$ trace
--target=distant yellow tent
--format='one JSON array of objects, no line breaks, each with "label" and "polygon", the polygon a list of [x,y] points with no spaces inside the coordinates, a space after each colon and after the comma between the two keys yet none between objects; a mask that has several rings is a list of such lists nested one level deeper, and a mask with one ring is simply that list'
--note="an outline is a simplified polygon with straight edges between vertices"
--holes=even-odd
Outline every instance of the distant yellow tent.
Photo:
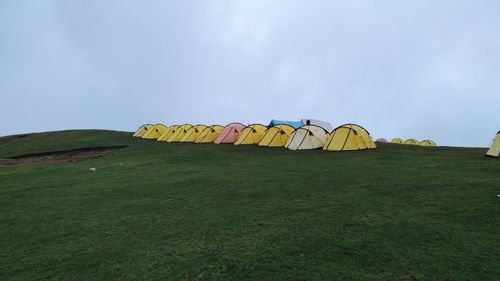
[{"label": "distant yellow tent", "polygon": [[173,125],[169,127],[168,127],[166,131],[156,140],[159,141],[167,141],[171,136],[175,130],[176,129],[181,126],[177,125]]},{"label": "distant yellow tent", "polygon": [[146,127],[147,126],[146,124],[141,126],[134,132],[133,137],[138,137],[136,136],[144,130],[147,130]]},{"label": "distant yellow tent", "polygon": [[161,124],[156,124],[143,135],[142,138],[147,139],[157,139],[168,129],[165,125]]},{"label": "distant yellow tent", "polygon": [[305,125],[295,130],[287,142],[285,148],[292,150],[303,150],[318,149],[323,147],[327,140],[328,136],[328,132],[323,128],[319,126],[313,125]]},{"label": "distant yellow tent", "polygon": [[215,140],[224,128],[223,126],[217,125],[213,125],[209,127],[208,127],[204,130],[203,131],[194,142],[195,143],[211,143],[215,141]]},{"label": "distant yellow tent", "polygon": [[184,124],[173,130],[172,129],[172,134],[167,141],[168,142],[178,142],[182,139],[189,129],[193,127],[192,125],[188,124]]},{"label": "distant yellow tent", "polygon": [[420,142],[420,145],[423,146],[436,146],[436,143],[434,141],[430,140],[424,140]]},{"label": "distant yellow tent", "polygon": [[401,139],[399,138],[395,138],[391,140],[391,143],[396,144],[402,144],[405,142]]},{"label": "distant yellow tent", "polygon": [[138,128],[138,130],[134,133],[133,137],[141,137],[146,133],[147,133],[149,129],[153,127],[155,125],[149,124],[145,124]]},{"label": "distant yellow tent", "polygon": [[191,127],[187,132],[182,138],[180,141],[181,142],[194,142],[202,133],[207,127],[206,125],[198,125]]},{"label": "distant yellow tent", "polygon": [[258,144],[259,146],[270,147],[284,147],[292,134],[295,130],[295,128],[289,125],[284,124],[280,124],[269,128]]},{"label": "distant yellow tent", "polygon": [[239,137],[235,143],[233,144],[235,145],[256,144],[258,144],[264,135],[267,129],[268,128],[264,125],[258,124],[254,124],[246,127],[242,130]]},{"label": "distant yellow tent", "polygon": [[406,139],[408,140],[404,141],[404,144],[409,145],[420,145],[420,142],[418,140],[414,139]]},{"label": "distant yellow tent", "polygon": [[347,124],[339,127],[332,131],[326,143],[323,148],[323,150],[334,151],[347,151],[360,150],[373,149],[377,147],[364,127],[354,124]]},{"label": "distant yellow tent", "polygon": [[495,136],[486,154],[486,156],[498,158],[500,158],[500,130]]}]

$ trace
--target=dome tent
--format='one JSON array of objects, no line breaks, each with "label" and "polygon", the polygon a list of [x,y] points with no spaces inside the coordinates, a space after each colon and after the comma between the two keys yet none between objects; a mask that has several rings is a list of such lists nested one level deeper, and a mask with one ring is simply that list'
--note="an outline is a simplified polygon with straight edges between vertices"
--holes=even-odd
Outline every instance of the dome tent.
[{"label": "dome tent", "polygon": [[155,125],[149,124],[145,124],[141,126],[140,126],[137,131],[133,134],[133,137],[141,137],[146,133],[147,133],[149,129],[153,127]]},{"label": "dome tent", "polygon": [[358,125],[354,124],[345,124],[333,130],[328,139],[322,150],[335,151],[346,151],[361,150],[372,149],[377,148],[370,136],[368,132],[362,127]]},{"label": "dome tent", "polygon": [[258,145],[265,147],[284,147],[292,134],[295,130],[295,128],[289,125],[283,124],[270,127],[262,138]]},{"label": "dome tent", "polygon": [[189,129],[193,127],[192,125],[188,124],[184,124],[172,130],[172,133],[167,142],[178,142],[182,139]]},{"label": "dome tent", "polygon": [[374,142],[384,143],[388,143],[388,140],[384,138],[379,138]]},{"label": "dome tent", "polygon": [[404,144],[409,145],[420,145],[420,142],[418,140],[414,139],[408,139],[404,141]]},{"label": "dome tent", "polygon": [[168,129],[165,125],[161,124],[156,124],[143,135],[142,138],[147,139],[157,139]]},{"label": "dome tent", "polygon": [[334,129],[331,123],[325,121],[314,119],[301,119],[302,124],[305,125],[315,125],[320,127],[324,129],[329,133],[330,132]]},{"label": "dome tent", "polygon": [[328,132],[323,128],[319,126],[313,125],[305,125],[295,130],[293,134],[290,137],[285,147],[290,150],[302,150],[319,149],[323,147],[328,137]]},{"label": "dome tent", "polygon": [[171,136],[176,129],[180,127],[179,125],[173,125],[169,127],[168,127],[166,131],[156,140],[158,141],[167,141]]},{"label": "dome tent", "polygon": [[236,123],[231,123],[225,126],[218,136],[214,141],[215,144],[231,144],[235,142],[239,138],[240,134],[240,132],[246,127],[243,124],[235,122]]},{"label": "dome tent", "polygon": [[214,125],[207,127],[198,137],[194,142],[195,143],[212,143],[218,136],[224,128],[223,126],[217,125]]},{"label": "dome tent", "polygon": [[273,119],[269,124],[267,127],[270,128],[279,125],[287,125],[292,127],[295,129],[300,127],[304,125],[301,121],[289,121],[277,120]]},{"label": "dome tent", "polygon": [[403,144],[404,141],[401,139],[399,138],[395,138],[391,140],[391,143],[396,144]]},{"label": "dome tent", "polygon": [[500,158],[500,130],[495,136],[485,156]]},{"label": "dome tent", "polygon": [[182,138],[180,141],[181,142],[194,142],[202,133],[207,127],[206,125],[196,125],[192,127],[191,127]]},{"label": "dome tent", "polygon": [[264,125],[258,124],[253,124],[246,127],[242,130],[238,139],[234,144],[235,145],[256,144],[258,144],[266,132],[268,128]]},{"label": "dome tent", "polygon": [[420,142],[420,145],[423,146],[436,146],[436,143],[434,141],[430,140],[424,140]]}]

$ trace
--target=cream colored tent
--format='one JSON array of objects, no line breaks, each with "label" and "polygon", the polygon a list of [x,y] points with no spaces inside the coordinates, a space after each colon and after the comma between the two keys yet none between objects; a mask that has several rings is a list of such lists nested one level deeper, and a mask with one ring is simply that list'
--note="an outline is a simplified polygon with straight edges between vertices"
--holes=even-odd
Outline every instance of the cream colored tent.
[{"label": "cream colored tent", "polygon": [[424,140],[420,142],[420,145],[423,146],[436,146],[436,143],[434,141],[430,140]]},{"label": "cream colored tent", "polygon": [[217,125],[213,125],[211,126],[206,128],[198,137],[194,142],[195,143],[211,143],[215,141],[215,140],[224,128],[223,126]]},{"label": "cream colored tent", "polygon": [[202,133],[207,127],[206,125],[196,125],[192,127],[187,131],[187,132],[182,138],[180,141],[181,142],[194,142]]},{"label": "cream colored tent", "polygon": [[149,129],[150,129],[155,125],[149,124],[145,124],[138,128],[138,129],[133,135],[133,137],[141,137],[146,133],[147,133]]},{"label": "cream colored tent", "polygon": [[143,135],[142,138],[147,139],[157,139],[168,129],[165,125],[161,124],[156,124]]},{"label": "cream colored tent", "polygon": [[253,124],[246,127],[242,130],[238,139],[234,144],[235,145],[254,144],[258,144],[266,132],[267,128],[265,125],[257,124]]},{"label": "cream colored tent", "polygon": [[284,124],[280,124],[272,127],[268,129],[266,133],[262,138],[258,145],[266,147],[284,147],[292,134],[295,130],[295,128],[289,125]]},{"label": "cream colored tent", "polygon": [[377,147],[364,127],[354,124],[345,124],[333,130],[328,139],[322,150],[335,151],[347,151],[360,150],[373,149]]},{"label": "cream colored tent", "polygon": [[334,129],[331,123],[325,121],[314,119],[301,119],[302,124],[305,125],[315,125],[324,128],[328,133],[332,131]]},{"label": "cream colored tent", "polygon": [[498,158],[500,158],[500,130],[495,136],[486,154],[486,156]]},{"label": "cream colored tent", "polygon": [[300,150],[319,149],[323,147],[327,140],[328,136],[328,132],[324,128],[314,125],[305,125],[295,130],[289,139],[285,147],[290,150]]}]

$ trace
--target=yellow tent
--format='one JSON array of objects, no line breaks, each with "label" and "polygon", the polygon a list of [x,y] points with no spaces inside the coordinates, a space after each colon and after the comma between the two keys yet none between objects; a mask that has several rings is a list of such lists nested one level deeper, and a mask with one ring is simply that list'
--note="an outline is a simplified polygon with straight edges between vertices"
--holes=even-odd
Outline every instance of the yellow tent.
[{"label": "yellow tent", "polygon": [[347,124],[339,127],[332,131],[326,143],[323,148],[323,150],[334,151],[344,151],[361,150],[372,149],[376,148],[376,146],[369,134],[364,128],[358,125],[352,124]]},{"label": "yellow tent", "polygon": [[408,140],[404,141],[404,144],[409,145],[420,145],[420,142],[414,139],[406,139]]},{"label": "yellow tent", "polygon": [[486,156],[494,157],[496,158],[500,158],[500,130],[495,136],[489,149],[486,154]]},{"label": "yellow tent", "polygon": [[396,144],[402,144],[405,142],[401,139],[399,138],[395,138],[391,140],[391,143]]},{"label": "yellow tent", "polygon": [[161,124],[156,124],[143,135],[142,138],[147,139],[157,139],[168,129],[165,125]]},{"label": "yellow tent", "polygon": [[314,125],[305,125],[295,130],[290,137],[285,147],[290,150],[301,150],[318,149],[323,147],[328,137],[328,132],[324,128]]},{"label": "yellow tent", "polygon": [[147,130],[146,127],[147,126],[146,124],[141,126],[134,132],[133,137],[138,137],[136,136],[144,130]]},{"label": "yellow tent", "polygon": [[178,142],[182,139],[189,129],[193,127],[193,126],[189,124],[185,124],[180,126],[179,127],[172,130],[171,135],[168,139],[167,142]]},{"label": "yellow tent", "polygon": [[201,134],[207,127],[206,125],[198,125],[191,127],[187,132],[182,138],[180,141],[181,142],[194,142]]},{"label": "yellow tent", "polygon": [[223,126],[217,125],[213,125],[209,127],[208,127],[204,130],[203,131],[194,142],[195,143],[212,143],[218,136],[224,128]]},{"label": "yellow tent", "polygon": [[366,129],[359,125],[355,124],[345,124],[339,127],[345,127],[350,128],[354,130],[358,133],[361,138],[365,143],[367,145],[368,149],[372,149],[377,147],[376,146],[371,137],[369,133]]},{"label": "yellow tent", "polygon": [[295,128],[289,125],[284,124],[280,124],[269,128],[258,144],[259,146],[272,147],[284,147],[292,134],[295,130]]},{"label": "yellow tent", "polygon": [[176,129],[181,126],[177,125],[173,125],[169,127],[168,127],[166,131],[156,140],[159,141],[167,141],[175,130]]},{"label": "yellow tent", "polygon": [[434,141],[430,140],[424,140],[420,142],[420,145],[423,146],[436,146],[436,143]]},{"label": "yellow tent", "polygon": [[147,133],[149,129],[153,127],[155,125],[149,124],[144,124],[146,125],[142,125],[134,134],[133,137],[141,137],[146,133]]},{"label": "yellow tent", "polygon": [[242,130],[239,137],[235,143],[233,144],[235,145],[256,144],[258,144],[266,132],[267,128],[265,125],[257,124],[251,124],[253,125],[249,125]]}]

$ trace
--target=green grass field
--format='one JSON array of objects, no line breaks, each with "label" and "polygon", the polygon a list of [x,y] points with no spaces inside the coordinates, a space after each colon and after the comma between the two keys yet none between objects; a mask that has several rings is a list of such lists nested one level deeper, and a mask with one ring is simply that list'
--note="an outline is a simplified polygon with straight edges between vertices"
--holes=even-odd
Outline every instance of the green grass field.
[{"label": "green grass field", "polygon": [[[482,157],[487,149],[437,147],[433,148],[386,144],[373,151],[336,153],[320,151],[291,151],[250,146],[168,143],[132,138],[130,133],[107,131],[67,131],[32,135],[23,138],[11,137],[0,138],[0,159],[22,154],[97,146],[128,145],[100,158],[65,164],[0,166],[0,280],[500,280],[500,189],[500,160]],[[97,167],[96,173],[89,172],[90,167]]]}]

